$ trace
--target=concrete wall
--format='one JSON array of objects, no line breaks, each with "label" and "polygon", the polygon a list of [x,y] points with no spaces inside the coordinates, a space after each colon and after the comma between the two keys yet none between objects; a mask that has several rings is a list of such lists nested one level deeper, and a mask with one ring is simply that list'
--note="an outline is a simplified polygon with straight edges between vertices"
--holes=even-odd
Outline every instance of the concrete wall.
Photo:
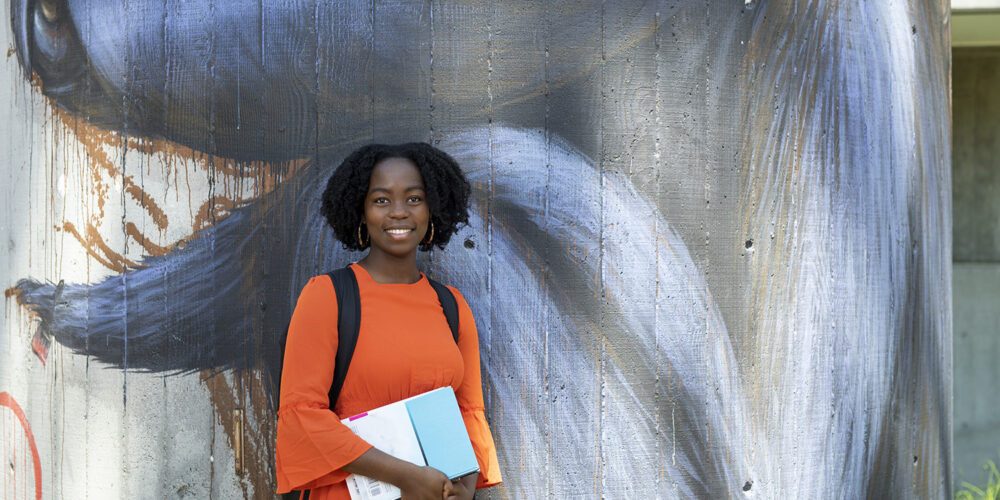
[{"label": "concrete wall", "polygon": [[953,183],[954,215],[954,259],[956,263],[976,262],[989,263],[1000,263],[1000,90],[1000,48],[955,49],[953,57],[953,112],[954,134]]},{"label": "concrete wall", "polygon": [[956,478],[980,482],[980,467],[989,459],[1000,462],[1000,398],[996,397],[995,383],[1000,379],[1000,246],[1000,48],[955,50],[953,58],[953,86],[954,154],[953,166],[954,230],[954,380],[955,464]]},{"label": "concrete wall", "polygon": [[937,0],[769,2],[391,1],[49,2],[10,0],[12,29],[0,32],[9,51],[0,79],[2,199],[0,284],[8,291],[0,320],[0,390],[3,394],[5,485],[14,497],[267,498],[273,490],[274,415],[280,340],[296,295],[307,278],[358,257],[335,244],[317,212],[319,192],[336,163],[359,144],[428,139],[457,157],[473,183],[471,221],[450,247],[420,260],[427,273],[464,291],[479,323],[488,412],[506,481],[484,498],[726,498],[926,498],[947,496],[951,489],[951,202],[947,2]]}]

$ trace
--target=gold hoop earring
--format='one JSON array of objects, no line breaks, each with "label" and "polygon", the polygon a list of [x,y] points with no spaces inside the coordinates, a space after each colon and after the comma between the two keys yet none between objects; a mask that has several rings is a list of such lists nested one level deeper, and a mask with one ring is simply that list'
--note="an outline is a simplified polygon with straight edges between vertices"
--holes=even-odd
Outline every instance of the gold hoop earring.
[{"label": "gold hoop earring", "polygon": [[365,241],[362,240],[361,234],[361,230],[364,223],[359,223],[357,234],[357,241],[360,248],[365,249],[370,241],[370,233],[366,235],[367,237]]},{"label": "gold hoop earring", "polygon": [[429,237],[427,239],[424,243],[428,245],[432,243],[434,234],[434,226],[433,221],[431,221],[431,225]]}]

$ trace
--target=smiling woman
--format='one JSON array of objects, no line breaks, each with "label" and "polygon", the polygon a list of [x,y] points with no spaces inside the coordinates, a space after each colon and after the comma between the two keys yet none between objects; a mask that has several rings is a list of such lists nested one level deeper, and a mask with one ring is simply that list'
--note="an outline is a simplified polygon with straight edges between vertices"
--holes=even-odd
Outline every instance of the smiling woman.
[{"label": "smiling woman", "polygon": [[[357,473],[399,486],[404,498],[470,499],[474,490],[500,483],[497,454],[484,412],[477,331],[471,310],[457,290],[448,288],[458,305],[458,333],[454,336],[436,285],[417,269],[417,249],[443,248],[459,225],[467,223],[469,186],[453,158],[425,143],[396,146],[370,145],[353,152],[334,172],[323,195],[323,213],[345,247],[368,251],[366,257],[348,267],[358,285],[360,326],[347,377],[341,380],[334,372],[341,357],[338,292],[326,276],[313,277],[300,294],[289,328],[282,371],[276,453],[278,491],[309,490],[313,499],[349,497],[344,481],[348,473]],[[419,467],[395,458],[369,445],[344,426],[339,420],[446,385],[454,389],[479,465],[479,473],[452,480],[431,467]]]}]

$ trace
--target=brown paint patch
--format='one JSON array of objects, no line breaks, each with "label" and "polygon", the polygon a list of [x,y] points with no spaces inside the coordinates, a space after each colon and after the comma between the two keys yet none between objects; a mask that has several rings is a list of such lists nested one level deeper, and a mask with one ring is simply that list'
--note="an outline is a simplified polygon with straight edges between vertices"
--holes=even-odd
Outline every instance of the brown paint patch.
[{"label": "brown paint patch", "polygon": [[[209,172],[219,192],[192,213],[191,233],[195,233],[226,218],[234,208],[272,191],[284,179],[296,173],[309,161],[305,158],[275,162],[253,161],[241,161],[209,155],[166,140],[128,136],[115,131],[99,128],[49,102],[51,124],[65,137],[57,136],[57,144],[79,144],[80,152],[68,152],[64,155],[71,158],[82,151],[89,184],[89,194],[96,202],[96,212],[89,219],[88,226],[97,228],[106,217],[105,206],[114,196],[108,178],[122,181],[121,189],[145,211],[161,235],[171,225],[167,212],[134,176],[125,175],[121,160],[116,153],[131,154],[157,158],[162,165],[164,178],[168,186],[172,172],[175,182],[172,186],[179,190],[177,202],[186,197],[189,204],[193,205],[201,202],[191,199],[191,182],[189,173],[192,165],[195,169]],[[101,265],[118,272],[133,264],[125,264],[122,257],[109,249],[103,237],[97,236],[96,241],[88,229],[86,236],[74,235]],[[165,242],[153,235],[139,231],[135,223],[126,223],[125,234],[135,241],[150,255],[165,255],[177,244],[182,245],[190,239],[190,235],[176,242]],[[179,187],[176,183],[178,174],[185,176]],[[187,187],[187,194],[182,191],[184,183]],[[161,203],[165,198],[169,187],[161,198]]]},{"label": "brown paint patch", "polygon": [[133,222],[127,222],[125,225],[125,233],[134,240],[140,244],[147,254],[154,256],[164,255],[170,252],[171,248],[160,246],[154,243],[143,234]]},{"label": "brown paint patch", "polygon": [[[276,490],[273,467],[275,428],[274,416],[267,410],[268,404],[263,385],[255,370],[227,374],[233,377],[236,387],[231,386],[223,374],[206,370],[201,372],[200,379],[208,388],[215,413],[225,432],[228,446],[235,452],[239,447],[242,457],[242,469],[236,471],[239,476],[247,479],[252,486],[255,498],[267,498]],[[246,482],[240,481],[245,497],[249,493],[245,488]],[[239,414],[242,420],[238,423],[233,417]]]},{"label": "brown paint patch", "polygon": [[243,436],[245,435],[244,426],[244,412],[242,408],[238,408],[233,411],[232,417],[234,430],[232,437],[234,456],[234,464],[236,473],[241,475],[245,472],[243,446]]},{"label": "brown paint patch", "polygon": [[[254,178],[273,189],[273,180],[292,174],[309,161],[303,158],[275,162],[257,161],[243,161],[207,154],[168,140],[136,137],[129,137],[126,142],[129,149],[143,152],[150,155],[157,155],[167,163],[178,160],[190,161],[205,170],[213,169],[216,174],[239,178]],[[265,189],[255,194],[263,194],[270,189]]]},{"label": "brown paint patch", "polygon": [[153,221],[161,230],[166,229],[168,222],[166,214],[152,199],[146,192],[132,181],[131,177],[125,176],[125,191],[143,207],[151,217]]},{"label": "brown paint patch", "polygon": [[85,238],[79,233],[73,224],[69,222],[65,222],[63,228],[76,239],[84,248],[90,256],[106,267],[120,273],[125,271],[129,268],[137,268],[142,266],[113,251],[107,244],[100,235],[95,226],[88,224]]},{"label": "brown paint patch", "polygon": [[[132,176],[126,176],[104,148],[120,148],[124,142],[122,136],[116,132],[100,129],[72,116],[67,112],[57,107],[53,107],[53,115],[67,132],[72,131],[74,136],[84,147],[87,155],[90,160],[87,165],[94,180],[98,184],[102,171],[108,176],[114,178],[121,178],[125,192],[143,208],[154,222],[161,230],[167,228],[168,222],[166,214],[143,188],[135,182]],[[98,203],[101,208],[101,218],[103,218],[103,196],[98,196]]]},{"label": "brown paint patch", "polygon": [[10,287],[5,290],[4,294],[6,299],[11,299],[13,296],[19,305],[21,302],[21,298],[22,290],[18,289],[14,287]]},{"label": "brown paint patch", "polygon": [[276,440],[276,414],[270,411],[267,389],[261,377],[262,370],[253,370],[246,373],[245,377],[249,383],[249,400],[245,406],[248,415],[247,421],[253,431],[248,433],[244,445],[245,458],[244,465],[248,473],[257,495],[266,495],[276,491],[276,485],[274,465],[274,447]]},{"label": "brown paint patch", "polygon": [[[235,426],[231,417],[237,408],[236,402],[238,396],[221,373],[205,370],[200,373],[200,379],[208,388],[217,421],[221,424],[227,437],[229,449],[234,449],[234,436]],[[245,488],[244,496],[248,495]],[[245,484],[241,481],[241,486]]]},{"label": "brown paint patch", "polygon": [[38,94],[43,95],[43,90],[42,92],[43,86],[42,81],[38,74],[32,69],[31,74],[29,81],[30,85]]},{"label": "brown paint patch", "polygon": [[241,179],[255,179],[257,183],[252,198],[265,194],[274,188],[280,180],[294,174],[310,160],[302,158],[273,162],[261,161],[243,161],[207,154],[167,140],[130,136],[124,136],[118,132],[102,129],[74,116],[66,111],[52,104],[52,112],[58,123],[73,134],[86,148],[88,154],[95,164],[90,167],[100,167],[113,177],[121,174],[120,170],[103,148],[121,148],[151,156],[156,156],[168,167],[176,167],[179,162],[188,162],[197,166],[206,171],[211,170],[217,175]]},{"label": "brown paint patch", "polygon": [[7,56],[8,59],[16,53],[16,48],[13,46],[8,47]]},{"label": "brown paint patch", "polygon": [[199,209],[194,221],[193,230],[197,232],[212,226],[219,221],[225,219],[236,205],[235,201],[225,197],[217,196],[212,199],[206,201]]}]

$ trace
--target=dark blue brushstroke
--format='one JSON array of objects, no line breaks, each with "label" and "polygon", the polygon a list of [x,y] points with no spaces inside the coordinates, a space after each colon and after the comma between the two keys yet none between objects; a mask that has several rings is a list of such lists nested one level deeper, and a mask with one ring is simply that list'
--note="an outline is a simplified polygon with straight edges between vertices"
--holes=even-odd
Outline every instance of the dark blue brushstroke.
[{"label": "dark blue brushstroke", "polygon": [[[430,109],[430,3],[418,1],[386,5],[360,0],[329,2],[270,2],[257,0],[100,2],[91,0],[47,0],[47,11],[40,0],[11,0],[11,20],[19,62],[27,74],[37,73],[44,93],[58,106],[100,127],[136,135],[167,139],[203,152],[243,160],[273,160],[314,157],[317,150],[339,149],[347,136],[359,133],[356,124],[384,118],[390,124],[401,109],[424,115]],[[679,7],[665,2],[645,2],[621,7],[639,24],[628,30],[608,30],[602,45],[609,51],[635,42],[635,29],[649,36],[647,23]],[[594,45],[593,57],[598,57],[600,47],[576,26],[593,27],[597,21],[591,9],[574,7],[560,14],[561,23],[552,26],[553,36],[585,46]],[[496,102],[540,95],[548,83],[535,70],[524,68],[507,77],[524,85],[494,87]],[[549,60],[546,78],[564,83],[584,76],[580,69],[597,61],[582,59]],[[479,78],[485,70],[479,57],[445,58],[440,70],[464,78]],[[505,26],[513,29],[536,15],[529,9],[509,7],[496,5]],[[483,96],[469,92],[449,95],[448,99],[471,114],[481,109]],[[536,50],[532,36],[507,40],[504,50],[510,53]],[[480,13],[475,7],[436,5],[472,19]],[[597,112],[587,106],[576,106],[574,113],[589,114]],[[413,139],[401,136],[391,143]]]},{"label": "dark blue brushstroke", "polygon": [[[303,175],[285,182],[269,194],[251,204],[234,210],[226,219],[198,233],[168,255],[148,257],[140,261],[140,267],[94,284],[52,284],[24,278],[17,283],[18,301],[40,318],[39,331],[81,354],[85,354],[114,367],[153,372],[180,373],[208,370],[262,368],[275,384],[280,362],[280,342],[301,284],[344,252],[330,240],[331,232],[321,221],[318,212],[320,182],[330,171],[308,164]],[[302,239],[326,242],[331,259],[319,258],[295,277],[291,276],[302,256]]]}]

